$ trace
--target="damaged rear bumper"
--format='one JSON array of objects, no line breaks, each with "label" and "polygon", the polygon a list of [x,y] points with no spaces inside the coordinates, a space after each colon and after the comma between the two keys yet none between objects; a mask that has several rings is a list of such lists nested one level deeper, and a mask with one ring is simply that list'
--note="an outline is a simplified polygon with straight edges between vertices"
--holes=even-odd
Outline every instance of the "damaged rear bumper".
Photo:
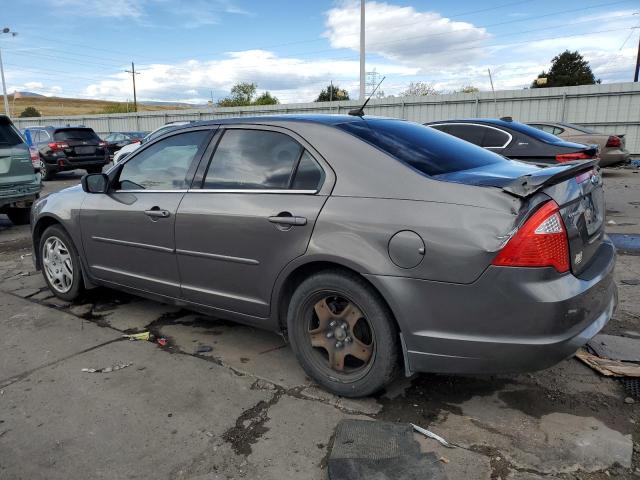
[{"label": "damaged rear bumper", "polygon": [[501,373],[531,371],[547,368],[570,356],[603,328],[612,316],[617,303],[617,290],[613,277],[616,253],[613,244],[607,239],[601,245],[590,266],[577,277],[571,274],[559,274],[552,268],[489,267],[473,284],[454,284],[409,278],[371,275],[367,276],[389,302],[401,329],[407,372],[476,373]]}]

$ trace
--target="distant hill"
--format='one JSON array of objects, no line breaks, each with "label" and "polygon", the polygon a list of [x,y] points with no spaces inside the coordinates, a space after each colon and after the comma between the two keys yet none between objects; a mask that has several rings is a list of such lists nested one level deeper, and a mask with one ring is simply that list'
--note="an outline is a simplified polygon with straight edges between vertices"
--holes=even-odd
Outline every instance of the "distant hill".
[{"label": "distant hill", "polygon": [[21,96],[26,97],[43,97],[45,96],[34,92],[20,91],[22,92],[18,92]]},{"label": "distant hill", "polygon": [[175,107],[180,109],[183,108],[197,108],[207,106],[203,104],[194,104],[179,102],[157,101],[142,101],[137,103],[142,105],[157,106]]},{"label": "distant hill", "polygon": [[[31,92],[20,92],[20,96],[14,100],[12,94],[8,94],[9,106],[13,117],[18,117],[25,108],[31,106],[37,109],[42,116],[83,115],[106,113],[124,113],[133,110],[133,103],[99,100],[57,97],[49,97]],[[174,110],[192,108],[197,108],[197,105],[167,102],[138,102],[138,111]]]}]

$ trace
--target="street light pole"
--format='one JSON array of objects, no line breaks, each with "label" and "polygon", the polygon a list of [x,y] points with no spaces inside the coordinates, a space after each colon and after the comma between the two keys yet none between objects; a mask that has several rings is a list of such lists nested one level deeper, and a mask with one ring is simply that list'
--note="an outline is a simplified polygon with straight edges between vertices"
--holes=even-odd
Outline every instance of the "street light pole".
[{"label": "street light pole", "polygon": [[5,113],[8,117],[9,115],[9,106],[6,88],[6,85],[3,65],[1,47],[0,50],[0,71],[2,82],[3,91],[4,103],[4,107]]},{"label": "street light pole", "polygon": [[[6,89],[6,85],[3,65],[1,47],[0,50],[0,74],[2,81],[5,114],[10,117],[8,98]],[[12,32],[9,27],[4,27],[1,32],[3,34],[9,34],[12,36],[16,36],[18,32]]]}]

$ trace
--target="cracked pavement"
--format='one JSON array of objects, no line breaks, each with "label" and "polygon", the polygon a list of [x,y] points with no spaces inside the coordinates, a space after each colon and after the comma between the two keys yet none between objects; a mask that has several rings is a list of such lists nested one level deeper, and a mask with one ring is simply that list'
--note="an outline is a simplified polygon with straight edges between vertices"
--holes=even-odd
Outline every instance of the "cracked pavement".
[{"label": "cracked pavement", "polygon": [[[423,450],[441,457],[444,474],[449,479],[501,479],[506,480],[640,478],[640,400],[628,405],[620,382],[599,375],[573,358],[550,369],[523,375],[473,376],[420,375],[398,381],[377,397],[356,400],[339,398],[319,389],[307,378],[281,336],[105,289],[92,290],[72,305],[53,298],[32,265],[28,227],[15,227],[0,215],[0,479],[153,478],[204,479],[258,478],[265,479],[326,479],[326,464],[337,422],[346,418],[410,422],[431,429],[458,447],[450,450],[429,439],[414,435]],[[640,211],[637,203],[640,175],[631,170],[615,169],[604,174],[611,233],[640,233]],[[620,306],[605,332],[640,337],[640,285],[622,281],[640,278],[640,255],[620,255],[616,275],[620,291]],[[169,341],[163,348],[152,342],[125,340],[121,334],[148,331]],[[71,171],[46,184],[49,192],[77,183],[81,175]],[[102,368],[132,362],[129,367],[105,373],[82,372],[82,368]]]}]

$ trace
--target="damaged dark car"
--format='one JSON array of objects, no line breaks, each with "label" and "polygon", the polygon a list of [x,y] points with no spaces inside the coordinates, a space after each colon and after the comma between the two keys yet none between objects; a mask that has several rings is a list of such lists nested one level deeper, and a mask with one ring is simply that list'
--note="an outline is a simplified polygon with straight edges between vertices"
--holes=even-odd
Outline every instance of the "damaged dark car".
[{"label": "damaged dark car", "polygon": [[38,200],[32,211],[34,258],[55,296],[72,301],[88,288],[110,287],[285,334],[304,370],[321,386],[341,396],[364,396],[380,390],[400,372],[491,373],[528,371],[546,368],[573,354],[610,320],[618,299],[613,277],[616,251],[604,232],[603,183],[594,160],[571,162],[545,168],[508,159],[435,129],[407,121],[371,117],[315,115],[244,118],[202,122],[181,126],[139,148],[107,173],[84,176],[82,184]]}]

